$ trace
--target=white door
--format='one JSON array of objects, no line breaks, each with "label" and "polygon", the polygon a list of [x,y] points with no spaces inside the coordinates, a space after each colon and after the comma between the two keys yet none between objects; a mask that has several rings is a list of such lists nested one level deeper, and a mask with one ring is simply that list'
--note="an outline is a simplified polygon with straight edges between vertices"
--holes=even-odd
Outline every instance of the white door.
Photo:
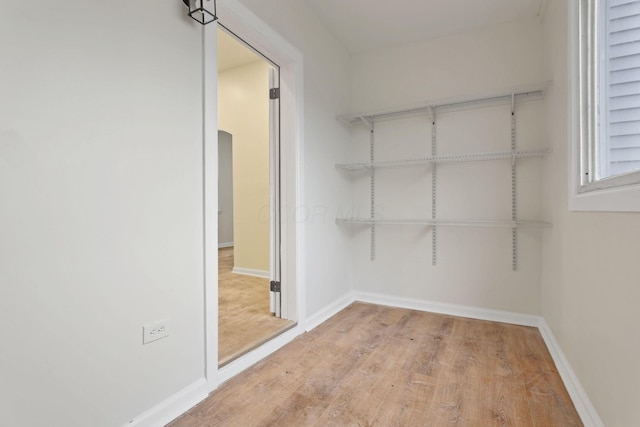
[{"label": "white door", "polygon": [[270,90],[269,94],[270,124],[270,311],[277,317],[281,317],[281,247],[280,210],[281,205],[280,194],[280,130],[279,121],[280,113],[279,90],[279,71],[275,68],[270,69]]}]

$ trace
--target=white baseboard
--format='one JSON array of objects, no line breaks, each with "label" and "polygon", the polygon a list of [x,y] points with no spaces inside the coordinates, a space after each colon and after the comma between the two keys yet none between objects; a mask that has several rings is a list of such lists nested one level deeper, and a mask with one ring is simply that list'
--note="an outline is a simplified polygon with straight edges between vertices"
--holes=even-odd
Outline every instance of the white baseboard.
[{"label": "white baseboard", "polygon": [[218,248],[223,248],[234,247],[234,242],[228,242],[224,243],[218,243]]},{"label": "white baseboard", "polygon": [[270,276],[269,271],[245,268],[238,267],[234,267],[232,270],[233,273],[238,274],[251,276],[255,277],[266,278],[268,279]]},{"label": "white baseboard", "polygon": [[153,427],[164,426],[184,413],[206,398],[209,393],[206,380],[203,378],[186,387],[148,410],[139,415],[126,424],[127,427]]},{"label": "white baseboard", "polygon": [[545,319],[541,317],[540,319],[539,330],[544,340],[570,396],[578,412],[585,427],[604,427],[604,424],[597,413],[590,400],[569,363],[554,335]]},{"label": "white baseboard", "polygon": [[540,320],[539,316],[523,314],[512,312],[452,304],[427,301],[413,298],[399,297],[389,295],[357,291],[355,293],[355,300],[358,301],[376,304],[436,313],[498,322],[508,323],[525,326],[531,326],[538,327]]},{"label": "white baseboard", "polygon": [[326,307],[320,310],[311,316],[309,316],[306,320],[304,327],[306,331],[310,331],[336,314],[348,306],[355,301],[354,294],[353,292],[350,292],[338,300]]}]

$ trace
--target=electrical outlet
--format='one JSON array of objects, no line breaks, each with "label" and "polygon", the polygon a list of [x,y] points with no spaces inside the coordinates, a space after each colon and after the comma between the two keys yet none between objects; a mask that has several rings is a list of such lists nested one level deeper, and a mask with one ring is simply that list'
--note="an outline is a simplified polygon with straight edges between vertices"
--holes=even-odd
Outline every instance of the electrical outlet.
[{"label": "electrical outlet", "polygon": [[143,344],[147,344],[154,341],[167,337],[169,334],[169,320],[165,320],[152,324],[143,326]]}]

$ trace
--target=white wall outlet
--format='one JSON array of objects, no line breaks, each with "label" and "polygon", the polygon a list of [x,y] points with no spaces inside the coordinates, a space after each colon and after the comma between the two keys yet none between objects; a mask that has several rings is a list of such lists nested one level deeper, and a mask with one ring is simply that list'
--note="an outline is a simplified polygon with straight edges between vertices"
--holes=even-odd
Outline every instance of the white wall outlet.
[{"label": "white wall outlet", "polygon": [[143,344],[147,344],[154,341],[167,337],[169,334],[169,320],[165,320],[152,324],[143,326]]}]

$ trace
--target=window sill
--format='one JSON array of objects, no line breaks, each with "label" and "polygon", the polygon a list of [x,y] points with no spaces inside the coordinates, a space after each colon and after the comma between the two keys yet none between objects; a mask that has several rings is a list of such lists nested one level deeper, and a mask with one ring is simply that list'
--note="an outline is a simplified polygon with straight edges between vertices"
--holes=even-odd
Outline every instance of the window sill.
[{"label": "window sill", "polygon": [[640,185],[633,185],[631,186],[618,187],[612,188],[588,191],[579,194],[576,188],[572,194],[569,194],[569,211],[587,211],[610,212],[640,212]]}]

